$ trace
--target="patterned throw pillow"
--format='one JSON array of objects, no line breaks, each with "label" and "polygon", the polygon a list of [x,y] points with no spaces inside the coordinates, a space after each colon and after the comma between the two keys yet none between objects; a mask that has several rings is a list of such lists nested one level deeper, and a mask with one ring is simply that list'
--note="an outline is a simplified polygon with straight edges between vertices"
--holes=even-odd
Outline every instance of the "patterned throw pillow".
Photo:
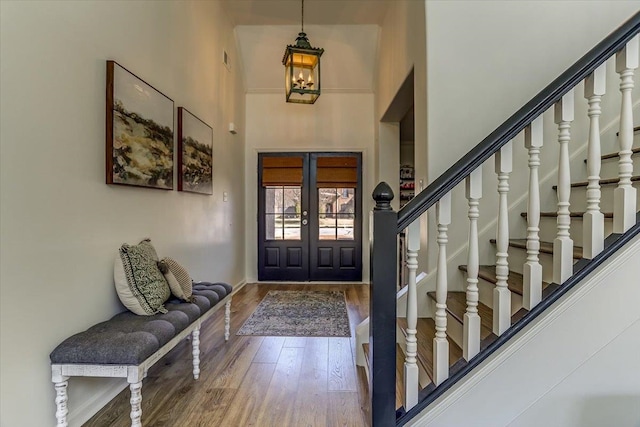
[{"label": "patterned throw pillow", "polygon": [[171,293],[167,282],[157,265],[158,256],[149,239],[145,239],[137,245],[122,244],[114,264],[114,278],[117,294],[124,306],[135,314],[142,315],[150,315],[167,312],[163,305],[169,298]]},{"label": "patterned throw pillow", "polygon": [[173,259],[168,257],[164,257],[161,262],[168,267],[168,271],[164,274],[173,295],[183,300],[191,302],[192,300],[192,279],[184,267],[183,267]]}]

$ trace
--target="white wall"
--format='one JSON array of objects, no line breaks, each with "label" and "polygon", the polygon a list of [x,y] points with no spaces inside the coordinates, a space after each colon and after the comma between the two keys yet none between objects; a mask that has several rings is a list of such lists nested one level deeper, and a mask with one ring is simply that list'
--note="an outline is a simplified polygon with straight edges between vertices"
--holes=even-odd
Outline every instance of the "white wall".
[{"label": "white wall", "polygon": [[427,36],[429,180],[435,179],[458,159],[614,29],[638,10],[638,1],[456,1],[426,0]]},{"label": "white wall", "polygon": [[[214,279],[236,284],[244,279],[244,160],[244,98],[233,34],[219,2],[131,2],[1,1],[1,211],[1,310],[1,394],[0,425],[10,427],[53,425],[55,417],[54,392],[50,379],[48,354],[61,340],[123,310],[113,289],[112,268],[117,249],[124,242],[134,243],[149,235],[162,256],[171,255],[184,264],[195,279]],[[176,106],[185,106],[214,128],[214,196],[106,185],[104,181],[105,62],[113,58],[174,99]],[[79,425],[124,385],[124,381],[103,379],[70,379],[71,425]],[[223,47],[230,53],[234,66],[230,73],[221,62]],[[241,130],[235,137],[226,132],[230,120]],[[222,202],[222,191],[229,192],[229,202]]]},{"label": "white wall", "polygon": [[577,287],[562,298],[549,312],[534,322],[481,365],[475,373],[457,384],[421,417],[416,418],[410,425],[435,427],[490,426],[552,426],[575,427],[610,425],[624,427],[636,427],[640,416],[640,371],[637,366],[640,349],[640,312],[636,309],[640,291],[636,279],[640,274],[640,237],[636,236],[633,240]]},{"label": "white wall", "polygon": [[637,320],[604,347],[598,351],[537,401],[527,408],[508,425],[512,427],[535,427],[543,425],[560,425],[570,427],[598,427],[609,425],[636,427],[640,419],[640,372],[637,368],[640,351],[638,344],[640,337],[640,320]]},{"label": "white wall", "polygon": [[314,105],[291,104],[284,102],[284,92],[275,94],[246,94],[246,116],[247,124],[245,165],[246,175],[246,276],[248,282],[257,280],[257,160],[259,152],[282,151],[349,151],[362,152],[363,212],[363,282],[369,282],[369,258],[368,213],[372,208],[371,193],[374,187],[373,160],[374,129],[373,94],[367,93],[323,93]]}]

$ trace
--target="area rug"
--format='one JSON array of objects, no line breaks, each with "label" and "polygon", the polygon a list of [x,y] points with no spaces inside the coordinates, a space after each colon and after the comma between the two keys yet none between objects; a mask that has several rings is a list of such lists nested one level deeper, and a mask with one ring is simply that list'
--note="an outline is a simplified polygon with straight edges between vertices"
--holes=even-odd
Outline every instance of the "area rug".
[{"label": "area rug", "polygon": [[248,319],[237,333],[237,335],[282,336],[313,337],[351,337],[350,328],[344,292],[338,291],[292,291],[272,290],[267,293],[254,312]]}]

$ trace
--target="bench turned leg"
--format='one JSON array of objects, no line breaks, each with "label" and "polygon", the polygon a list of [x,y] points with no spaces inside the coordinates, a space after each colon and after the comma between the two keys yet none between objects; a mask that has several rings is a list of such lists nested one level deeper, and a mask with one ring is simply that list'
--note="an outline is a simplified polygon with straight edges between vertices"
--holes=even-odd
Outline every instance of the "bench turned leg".
[{"label": "bench turned leg", "polygon": [[200,365],[200,357],[199,359],[200,351],[199,346],[200,342],[199,338],[200,330],[199,326],[193,330],[192,335],[192,344],[193,366],[193,375],[196,380],[199,378],[200,370],[199,363]]},{"label": "bench turned leg", "polygon": [[142,387],[142,381],[138,381],[140,382],[130,383],[130,391],[131,395],[130,399],[131,409],[130,415],[132,427],[142,427],[141,419],[142,413],[142,408],[141,404],[142,400],[142,395],[141,391]]},{"label": "bench turned leg", "polygon": [[67,393],[68,381],[68,377],[61,377],[60,380],[54,383],[56,394],[55,402],[56,404],[56,409],[57,427],[68,427],[67,417],[68,411],[67,405],[68,397]]},{"label": "bench turned leg", "polygon": [[225,341],[229,341],[230,331],[230,316],[231,300],[230,300],[226,302],[225,307]]}]

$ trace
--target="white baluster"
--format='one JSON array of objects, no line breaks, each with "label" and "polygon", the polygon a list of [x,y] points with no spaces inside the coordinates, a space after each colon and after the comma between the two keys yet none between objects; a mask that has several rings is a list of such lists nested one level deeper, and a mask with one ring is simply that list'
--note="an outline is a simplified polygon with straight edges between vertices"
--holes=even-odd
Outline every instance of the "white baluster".
[{"label": "white baluster", "polygon": [[558,140],[560,149],[559,158],[557,193],[558,200],[557,223],[557,235],[553,245],[553,281],[558,284],[563,284],[573,273],[573,241],[570,237],[570,218],[569,203],[571,190],[569,157],[570,125],[574,118],[574,102],[573,89],[566,94],[555,105],[555,122],[558,126],[559,133]]},{"label": "white baluster", "polygon": [[225,307],[225,322],[224,333],[225,341],[228,341],[230,336],[230,321],[231,303],[232,299],[230,299],[226,302]]},{"label": "white baluster", "polygon": [[67,419],[68,409],[67,405],[68,399],[67,389],[68,385],[68,377],[58,377],[62,381],[57,381],[54,385],[56,392],[56,396],[55,400],[56,406],[56,411],[57,427],[67,427],[68,425]]},{"label": "white baluster", "polygon": [[478,284],[479,262],[478,236],[479,200],[482,196],[482,167],[479,167],[466,178],[466,195],[469,207],[468,211],[469,225],[466,298],[467,308],[464,318],[463,329],[463,357],[468,361],[480,352],[480,340],[481,320],[478,314],[478,307],[479,295]]},{"label": "white baluster", "polygon": [[199,346],[200,342],[199,338],[200,330],[200,326],[197,326],[192,332],[192,353],[193,375],[196,380],[199,378],[200,368],[199,366],[200,362],[200,350]]},{"label": "white baluster", "polygon": [[620,74],[620,90],[622,95],[620,119],[619,140],[620,149],[619,154],[619,181],[618,186],[614,191],[614,217],[613,232],[622,234],[635,224],[636,206],[636,189],[632,187],[631,178],[633,170],[632,153],[631,149],[633,141],[633,118],[631,93],[634,86],[633,77],[634,71],[639,65],[640,35],[636,35],[632,40],[627,43],[626,47],[616,54],[616,72]]},{"label": "white baluster", "polygon": [[600,103],[606,89],[606,63],[604,63],[585,79],[584,95],[589,104],[588,115],[590,119],[587,165],[588,172],[587,201],[587,208],[583,218],[583,258],[591,259],[601,252],[604,246],[604,216],[600,209],[601,192],[600,188],[601,152],[599,119],[601,112]]},{"label": "white baluster", "polygon": [[446,304],[448,283],[447,270],[447,253],[446,249],[448,241],[447,230],[448,232],[448,226],[451,222],[451,193],[448,193],[438,201],[436,208],[436,214],[438,226],[438,233],[437,242],[439,246],[436,282],[436,301],[435,324],[436,333],[433,342],[434,373],[433,382],[437,386],[447,379],[449,375],[449,345],[446,332],[447,324]]},{"label": "white baluster", "polygon": [[131,422],[131,427],[142,427],[141,419],[142,413],[142,406],[141,408],[142,396],[141,392],[142,386],[142,381],[138,381],[140,382],[130,383],[130,398],[131,410],[130,414]]},{"label": "white baluster", "polygon": [[540,152],[543,145],[543,116],[539,115],[525,130],[525,146],[528,150],[529,180],[527,215],[527,259],[523,267],[523,307],[529,311],[540,302],[542,297],[542,267],[539,261],[539,251],[540,247],[539,238],[540,207],[539,176],[538,171],[540,164]]},{"label": "white baluster", "polygon": [[420,246],[420,220],[416,220],[408,227],[406,248],[407,252],[408,285],[407,296],[407,308],[406,306],[407,317],[406,356],[404,366],[404,378],[405,382],[404,407],[407,411],[418,403],[419,381],[419,371],[417,363],[417,326],[418,310],[416,278],[416,273],[418,265],[417,257]]},{"label": "white baluster", "polygon": [[497,233],[496,240],[497,244],[496,257],[496,286],[493,293],[493,333],[499,336],[503,333],[510,327],[511,319],[511,294],[507,282],[509,273],[508,258],[509,233],[508,212],[508,201],[507,196],[509,189],[508,179],[512,169],[512,140],[506,144],[496,153],[495,162],[495,171],[498,177],[498,186],[499,200]]}]

